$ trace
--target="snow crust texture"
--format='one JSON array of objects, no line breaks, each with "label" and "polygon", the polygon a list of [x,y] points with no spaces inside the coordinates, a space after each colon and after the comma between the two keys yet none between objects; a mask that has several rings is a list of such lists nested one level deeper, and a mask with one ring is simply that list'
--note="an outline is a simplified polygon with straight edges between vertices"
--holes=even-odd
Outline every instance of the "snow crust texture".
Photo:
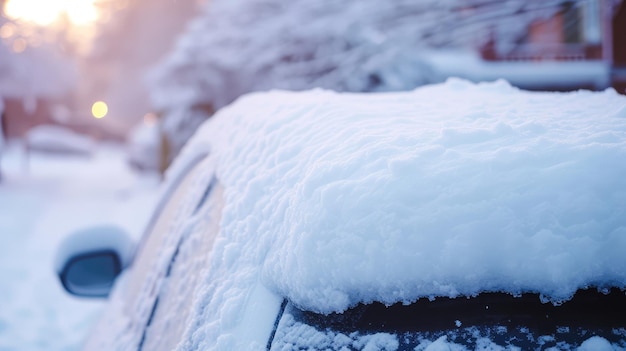
[{"label": "snow crust texture", "polygon": [[519,90],[502,81],[477,85],[453,78],[443,84],[424,87],[411,92],[358,95],[317,90],[299,93],[277,91],[246,96],[222,110],[198,132],[185,154],[193,154],[193,149],[209,148],[217,161],[217,174],[225,189],[225,206],[217,252],[224,251],[213,263],[233,272],[242,267],[259,267],[265,284],[301,308],[322,313],[344,310],[360,302],[407,303],[422,297],[474,295],[483,291],[538,292],[553,302],[569,299],[579,287],[626,287],[626,123],[623,113],[626,99],[614,92],[532,93]]}]

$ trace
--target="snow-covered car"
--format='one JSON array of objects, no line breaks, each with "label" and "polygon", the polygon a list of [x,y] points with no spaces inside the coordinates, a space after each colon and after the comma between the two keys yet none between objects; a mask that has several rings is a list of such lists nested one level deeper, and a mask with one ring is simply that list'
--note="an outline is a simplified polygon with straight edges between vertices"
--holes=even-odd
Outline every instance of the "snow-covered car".
[{"label": "snow-covered car", "polygon": [[29,130],[25,137],[26,148],[30,151],[63,155],[90,156],[94,148],[94,143],[92,139],[86,135],[80,134],[64,126],[58,125],[39,125]]},{"label": "snow-covered car", "polygon": [[277,91],[247,95],[221,110],[194,135],[167,173],[161,201],[134,254],[131,243],[116,229],[96,228],[71,235],[60,249],[56,268],[67,291],[82,296],[109,296],[106,311],[85,343],[85,350],[626,350],[626,98],[614,92],[532,93],[519,90],[502,81],[476,85],[459,79],[402,93],[344,94],[320,90],[299,93]]}]

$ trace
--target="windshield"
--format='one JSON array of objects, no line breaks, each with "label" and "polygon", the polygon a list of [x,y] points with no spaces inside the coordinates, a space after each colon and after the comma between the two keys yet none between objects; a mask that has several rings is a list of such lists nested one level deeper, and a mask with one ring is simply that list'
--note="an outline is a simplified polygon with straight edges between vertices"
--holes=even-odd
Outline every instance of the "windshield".
[{"label": "windshield", "polygon": [[626,314],[626,296],[623,291],[615,289],[602,292],[590,289],[578,292],[573,299],[560,305],[542,302],[538,294],[527,294],[517,297],[500,293],[489,293],[470,298],[439,298],[434,300],[422,299],[410,305],[397,304],[387,307],[378,303],[359,305],[340,314],[323,315],[300,310],[291,304],[287,307],[278,327],[271,350],[305,350],[309,349],[350,350],[510,350],[543,350],[555,347],[559,350],[574,350],[583,345],[595,350],[623,349],[626,345]]}]

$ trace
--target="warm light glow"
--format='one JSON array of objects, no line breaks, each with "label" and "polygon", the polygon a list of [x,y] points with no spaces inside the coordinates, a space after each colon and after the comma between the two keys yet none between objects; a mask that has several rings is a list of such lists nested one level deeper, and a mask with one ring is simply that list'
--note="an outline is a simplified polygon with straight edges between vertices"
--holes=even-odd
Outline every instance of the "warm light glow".
[{"label": "warm light glow", "polygon": [[24,52],[27,46],[27,42],[23,38],[19,38],[14,41],[13,42],[11,47],[12,47],[13,52],[18,53]]},{"label": "warm light glow", "polygon": [[33,47],[38,47],[42,44],[43,38],[40,36],[32,36],[28,38],[28,46]]},{"label": "warm light glow", "polygon": [[4,11],[7,16],[13,19],[26,21],[45,26],[50,25],[65,15],[71,23],[75,25],[86,25],[96,21],[98,18],[98,11],[95,4],[98,0],[8,0],[5,5]]},{"label": "warm light glow", "polygon": [[115,6],[117,10],[121,10],[127,7],[128,7],[128,1],[130,0],[119,0],[115,2],[114,5]]},{"label": "warm light glow", "polygon": [[156,114],[152,113],[147,113],[146,115],[145,113],[143,120],[144,120],[144,124],[148,126],[151,126],[155,124],[158,118]]},{"label": "warm light glow", "polygon": [[13,37],[16,33],[16,27],[14,24],[9,22],[10,23],[6,23],[0,27],[0,38],[7,39]]},{"label": "warm light glow", "polygon": [[106,103],[102,101],[96,101],[92,106],[92,116],[98,119],[102,118],[106,116],[108,112],[108,107]]}]

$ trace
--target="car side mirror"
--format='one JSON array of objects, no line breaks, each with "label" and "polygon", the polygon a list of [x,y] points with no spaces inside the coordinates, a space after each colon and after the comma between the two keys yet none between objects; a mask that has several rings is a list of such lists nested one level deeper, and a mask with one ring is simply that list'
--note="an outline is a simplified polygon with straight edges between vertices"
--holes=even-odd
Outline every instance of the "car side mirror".
[{"label": "car side mirror", "polygon": [[56,269],[62,284],[66,291],[74,295],[84,297],[107,297],[112,289],[117,276],[130,264],[135,245],[126,232],[115,226],[100,226],[80,230],[68,236],[62,243],[57,253]]}]

